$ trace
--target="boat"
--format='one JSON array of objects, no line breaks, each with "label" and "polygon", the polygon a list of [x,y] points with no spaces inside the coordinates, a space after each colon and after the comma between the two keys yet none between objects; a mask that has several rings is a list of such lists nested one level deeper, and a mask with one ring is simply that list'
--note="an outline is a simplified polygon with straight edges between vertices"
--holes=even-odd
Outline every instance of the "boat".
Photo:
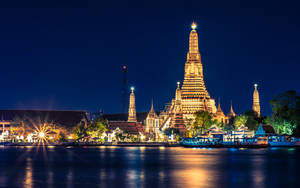
[{"label": "boat", "polygon": [[186,138],[182,139],[181,145],[185,147],[199,147],[218,148],[222,147],[227,148],[265,148],[269,146],[267,142],[264,141],[260,142],[248,142],[230,141],[224,142],[214,138],[205,138],[201,137],[199,138],[195,137],[197,138]]},{"label": "boat", "polygon": [[290,147],[297,146],[297,143],[295,142],[281,141],[269,141],[269,145],[272,147]]},{"label": "boat", "polygon": [[185,147],[210,147],[208,148],[215,147],[223,147],[223,144],[218,141],[217,139],[204,137],[196,137],[194,138],[183,138],[181,142],[181,145]]},{"label": "boat", "polygon": [[298,146],[299,148],[300,144],[299,139],[292,137],[284,135],[280,135],[282,136],[273,136],[269,137],[269,142],[268,142],[271,147],[294,147]]}]

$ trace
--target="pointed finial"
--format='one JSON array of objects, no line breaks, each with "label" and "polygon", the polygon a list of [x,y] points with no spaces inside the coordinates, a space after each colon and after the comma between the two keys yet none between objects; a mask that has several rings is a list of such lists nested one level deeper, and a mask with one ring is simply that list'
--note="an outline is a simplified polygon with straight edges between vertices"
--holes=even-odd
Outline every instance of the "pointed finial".
[{"label": "pointed finial", "polygon": [[131,89],[132,94],[133,93],[135,88],[132,86]]},{"label": "pointed finial", "polygon": [[154,109],[153,98],[152,101],[150,112],[151,110],[151,112],[155,110]]},{"label": "pointed finial", "polygon": [[233,117],[236,116],[236,115],[233,109],[232,104],[232,99],[230,102],[231,105],[230,108],[229,116]]},{"label": "pointed finial", "polygon": [[197,25],[194,21],[191,26],[191,27],[194,31],[197,27]]},{"label": "pointed finial", "polygon": [[177,84],[177,88],[180,88],[180,82],[178,80]]},{"label": "pointed finial", "polygon": [[257,89],[258,84],[254,84],[255,89]]}]

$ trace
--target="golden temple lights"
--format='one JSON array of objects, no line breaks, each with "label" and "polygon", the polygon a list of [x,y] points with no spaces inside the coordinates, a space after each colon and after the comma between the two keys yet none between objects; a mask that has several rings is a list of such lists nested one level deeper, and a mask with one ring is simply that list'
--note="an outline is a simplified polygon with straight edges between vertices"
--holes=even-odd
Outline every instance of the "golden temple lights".
[{"label": "golden temple lights", "polygon": [[131,90],[130,99],[129,103],[128,116],[128,122],[135,122],[137,121],[136,116],[135,98],[134,92],[134,88],[132,85]]},{"label": "golden temple lights", "polygon": [[194,21],[191,26],[191,27],[194,31],[197,27],[197,25]]},{"label": "golden temple lights", "polygon": [[260,106],[259,93],[257,89],[258,84],[254,84],[253,100],[253,103],[252,110],[256,112],[258,116],[259,118],[260,116]]}]

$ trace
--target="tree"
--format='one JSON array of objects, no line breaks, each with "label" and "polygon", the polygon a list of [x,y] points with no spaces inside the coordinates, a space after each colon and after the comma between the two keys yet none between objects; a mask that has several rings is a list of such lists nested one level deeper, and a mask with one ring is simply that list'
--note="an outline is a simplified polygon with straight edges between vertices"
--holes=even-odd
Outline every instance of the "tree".
[{"label": "tree", "polygon": [[28,132],[28,131],[32,131],[32,126],[29,126],[29,122],[28,121],[27,122],[25,118],[26,117],[22,118],[18,116],[15,116],[13,119],[14,124],[10,126],[10,129],[11,135],[21,135],[25,136]]},{"label": "tree", "polygon": [[193,123],[193,119],[191,118],[187,118],[186,120],[185,118],[186,125],[186,129],[185,136],[187,137],[191,137],[192,135]]},{"label": "tree", "polygon": [[74,127],[73,132],[74,135],[76,140],[78,141],[85,140],[88,135],[87,134],[87,127],[82,122],[80,123],[79,123]]},{"label": "tree", "polygon": [[247,116],[247,121],[245,125],[249,128],[247,129],[253,130],[257,130],[260,120],[261,121],[259,117],[258,116],[257,112],[250,110],[248,111],[247,111],[243,114]]},{"label": "tree", "polygon": [[[270,101],[273,113],[272,117],[273,123],[272,125],[286,127],[281,129],[287,129],[288,131],[291,127],[295,129],[294,130],[293,132],[295,136],[300,136],[300,97],[294,90],[290,90],[276,96]],[[281,130],[280,128],[277,130]],[[290,124],[290,126],[287,125]]]},{"label": "tree", "polygon": [[192,135],[194,136],[198,136],[196,135],[202,134],[213,124],[212,117],[209,113],[210,112],[204,111],[198,111],[194,114],[195,116],[195,120],[192,127]]},{"label": "tree", "polygon": [[257,115],[257,113],[251,110],[250,111],[246,111],[245,113],[241,115],[236,117],[234,120],[234,128],[235,130],[239,127],[243,125],[244,125],[249,128],[247,129],[253,130],[257,130],[259,123],[261,120]]},{"label": "tree", "polygon": [[95,139],[100,139],[102,137],[103,133],[105,133],[107,130],[107,122],[103,120],[99,119],[97,119],[93,121],[88,125],[87,132],[87,134],[90,138]]},{"label": "tree", "polygon": [[234,128],[235,130],[239,127],[243,125],[247,125],[246,124],[248,117],[244,114],[242,115],[240,115],[235,118],[234,123]]},{"label": "tree", "polygon": [[275,130],[277,134],[290,135],[294,134],[293,133],[293,131],[296,127],[296,124],[286,120],[280,118],[276,118],[268,117],[264,119],[264,123],[267,124],[272,125]]},{"label": "tree", "polygon": [[66,135],[61,132],[59,132],[58,137],[58,141],[61,142],[66,142],[67,140],[65,136]]}]

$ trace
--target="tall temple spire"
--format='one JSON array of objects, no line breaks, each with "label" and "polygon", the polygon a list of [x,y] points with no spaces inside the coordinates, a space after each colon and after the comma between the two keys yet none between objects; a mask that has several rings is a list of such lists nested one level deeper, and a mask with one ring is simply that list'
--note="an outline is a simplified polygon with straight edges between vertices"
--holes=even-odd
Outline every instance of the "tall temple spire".
[{"label": "tall temple spire", "polygon": [[[187,99],[191,100],[198,101],[195,107],[192,108],[197,108],[199,109],[194,109],[190,112],[193,113],[196,111],[201,110],[208,109],[209,113],[213,111],[211,105],[207,106],[205,105],[209,104],[204,100],[208,100],[211,98],[210,97],[206,89],[203,78],[203,69],[201,59],[201,57],[198,46],[198,35],[196,29],[196,23],[192,23],[192,30],[190,34],[189,41],[189,50],[187,54],[187,60],[185,64],[185,69],[184,80],[182,86],[182,99]],[[189,111],[186,106],[183,110],[185,112]]]},{"label": "tall temple spire", "polygon": [[219,96],[218,103],[218,107],[216,113],[214,115],[215,118],[218,122],[223,124],[224,123],[228,120],[225,119],[227,119],[221,108],[220,98]]},{"label": "tall temple spire", "polygon": [[218,99],[218,104],[217,113],[219,113],[223,114],[223,112],[221,108],[220,101],[220,96]]},{"label": "tall temple spire", "polygon": [[193,22],[190,33],[189,38],[189,44],[185,66],[184,79],[182,85],[178,84],[176,91],[175,98],[170,109],[175,109],[176,104],[179,110],[179,105],[185,120],[186,119],[194,119],[194,113],[198,111],[206,111],[212,114],[216,113],[217,109],[215,104],[215,100],[211,98],[208,92],[207,92],[203,77],[203,68],[201,60],[201,56],[199,51],[198,40],[198,35],[196,29],[197,25]]},{"label": "tall temple spire", "polygon": [[230,112],[228,113],[228,117],[235,117],[236,115],[233,109],[232,105],[232,101],[231,100]]},{"label": "tall temple spire", "polygon": [[135,98],[134,91],[134,87],[131,87],[130,101],[129,105],[128,116],[128,122],[134,122],[138,121],[136,119],[136,113]]},{"label": "tall temple spire", "polygon": [[259,93],[257,89],[257,86],[259,85],[255,84],[254,85],[254,89],[255,87],[253,94],[253,103],[252,110],[256,112],[259,118],[261,115],[260,110],[260,106]]},{"label": "tall temple spire", "polygon": [[154,113],[155,112],[154,109],[153,98],[152,101],[151,108],[149,113]]},{"label": "tall temple spire", "polygon": [[175,128],[179,130],[180,134],[182,134],[185,132],[185,128],[183,115],[182,110],[182,99],[181,95],[180,82],[177,82],[177,87],[175,95],[175,100],[172,101],[172,105],[170,110],[171,114],[171,119],[170,126],[171,128]]},{"label": "tall temple spire", "polygon": [[175,95],[175,100],[178,101],[182,99],[181,96],[180,83],[181,82],[177,82],[177,87]]},{"label": "tall temple spire", "polygon": [[192,26],[192,31],[190,32],[189,41],[189,49],[188,56],[187,58],[191,60],[200,60],[200,55],[198,45],[198,35],[195,29],[196,29],[197,26],[195,22],[193,22],[191,28]]}]

